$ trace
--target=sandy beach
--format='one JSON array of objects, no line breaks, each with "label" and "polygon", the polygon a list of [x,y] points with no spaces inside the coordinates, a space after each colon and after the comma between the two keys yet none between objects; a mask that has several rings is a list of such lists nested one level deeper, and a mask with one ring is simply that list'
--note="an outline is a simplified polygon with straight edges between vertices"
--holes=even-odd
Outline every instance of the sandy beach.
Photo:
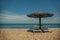
[{"label": "sandy beach", "polygon": [[13,28],[15,29],[11,28],[3,29],[0,28],[0,40],[60,40],[60,28],[49,28],[49,31],[53,31],[51,32],[40,33],[36,33],[28,32],[26,31],[30,29],[24,28],[26,29],[19,29]]}]

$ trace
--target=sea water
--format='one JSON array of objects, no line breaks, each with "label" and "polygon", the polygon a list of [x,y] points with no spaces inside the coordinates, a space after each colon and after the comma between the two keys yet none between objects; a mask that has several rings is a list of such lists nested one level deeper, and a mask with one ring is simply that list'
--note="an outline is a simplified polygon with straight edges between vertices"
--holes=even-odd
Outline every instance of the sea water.
[{"label": "sea water", "polygon": [[[32,28],[36,25],[39,25],[37,24],[0,24],[0,28]],[[41,24],[41,27],[48,26],[50,28],[60,28],[60,24]]]}]

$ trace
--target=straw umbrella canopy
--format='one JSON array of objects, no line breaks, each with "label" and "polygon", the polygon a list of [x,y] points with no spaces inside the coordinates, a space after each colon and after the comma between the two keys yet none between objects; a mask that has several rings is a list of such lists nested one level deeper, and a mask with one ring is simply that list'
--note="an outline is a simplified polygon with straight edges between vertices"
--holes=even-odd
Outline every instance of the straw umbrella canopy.
[{"label": "straw umbrella canopy", "polygon": [[39,18],[39,27],[41,30],[41,18],[50,17],[51,17],[55,14],[44,12],[37,12],[29,14],[26,16],[33,18]]}]

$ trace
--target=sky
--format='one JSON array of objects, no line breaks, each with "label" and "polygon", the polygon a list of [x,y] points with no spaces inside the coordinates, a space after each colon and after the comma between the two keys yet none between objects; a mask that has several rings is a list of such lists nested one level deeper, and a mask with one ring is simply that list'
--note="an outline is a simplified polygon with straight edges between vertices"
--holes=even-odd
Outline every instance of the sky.
[{"label": "sky", "polygon": [[0,21],[2,21],[0,23],[6,23],[4,24],[9,23],[25,23],[26,24],[31,23],[36,24],[34,23],[38,24],[39,22],[38,18],[30,18],[25,15],[36,12],[49,12],[54,14],[54,16],[53,17],[41,18],[41,21],[42,25],[44,23],[60,23],[60,0],[0,0],[0,6],[1,4],[0,8],[1,12],[0,10],[0,19],[1,17]]}]

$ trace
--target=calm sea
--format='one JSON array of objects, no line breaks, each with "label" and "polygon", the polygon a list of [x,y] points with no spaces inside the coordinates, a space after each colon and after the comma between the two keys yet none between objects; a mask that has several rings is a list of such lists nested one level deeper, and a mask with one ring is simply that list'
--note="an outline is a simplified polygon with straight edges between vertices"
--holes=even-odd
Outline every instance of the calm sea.
[{"label": "calm sea", "polygon": [[[0,24],[0,28],[32,28],[36,25],[39,25],[37,24]],[[40,26],[45,27],[43,26],[48,26],[50,28],[60,28],[60,24],[43,24]]]}]

